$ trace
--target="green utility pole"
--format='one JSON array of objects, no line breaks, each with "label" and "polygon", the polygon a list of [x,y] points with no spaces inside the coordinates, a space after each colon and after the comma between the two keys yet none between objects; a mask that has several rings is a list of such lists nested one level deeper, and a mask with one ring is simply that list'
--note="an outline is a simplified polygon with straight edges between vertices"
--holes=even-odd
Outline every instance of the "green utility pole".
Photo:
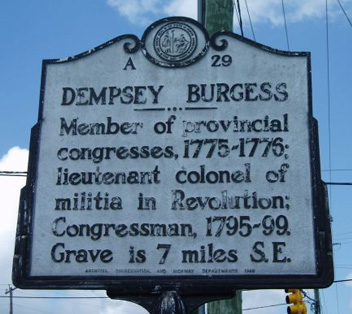
[{"label": "green utility pole", "polygon": [[[198,0],[198,20],[204,25],[208,32],[210,36],[219,31],[224,30],[229,31],[233,31],[233,15],[234,11],[233,6],[233,0]],[[236,297],[232,299],[213,302],[208,304],[208,314],[242,314],[242,295],[241,291],[237,291]]]},{"label": "green utility pole", "polygon": [[223,30],[233,31],[233,16],[234,12],[233,5],[233,0],[198,0],[198,20],[204,25],[208,32],[211,37],[215,32]]}]

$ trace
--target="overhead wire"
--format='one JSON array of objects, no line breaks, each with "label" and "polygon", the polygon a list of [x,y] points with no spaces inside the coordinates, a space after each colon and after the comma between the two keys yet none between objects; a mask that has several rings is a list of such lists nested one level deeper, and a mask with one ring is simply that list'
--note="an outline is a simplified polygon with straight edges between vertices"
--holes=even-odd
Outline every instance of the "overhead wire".
[{"label": "overhead wire", "polygon": [[336,266],[335,264],[335,268],[344,269],[352,269],[352,265],[341,265],[337,264]]},{"label": "overhead wire", "polygon": [[[328,118],[328,148],[329,178],[329,182],[325,182],[329,185],[329,192],[330,196],[329,199],[330,207],[331,209],[332,200],[331,185],[352,185],[352,183],[348,182],[332,182],[332,147],[331,139],[332,135],[331,124],[331,104],[330,81],[330,57],[329,22],[328,0],[325,0],[325,16],[326,38],[326,58],[327,65],[326,63],[327,69],[327,84]],[[337,308],[338,314],[340,313],[339,305],[338,292],[338,288],[335,284],[337,304]],[[336,1],[340,3],[339,0]],[[341,5],[339,6],[343,9]]]},{"label": "overhead wire", "polygon": [[334,185],[347,186],[351,186],[352,184],[352,182],[323,182],[327,185]]},{"label": "overhead wire", "polygon": [[[58,300],[63,299],[67,300],[68,299],[107,299],[105,300],[111,299],[108,297],[99,297],[89,296],[91,297],[85,296],[77,296],[73,297],[67,296],[63,297],[51,296],[13,296],[13,299],[56,299]],[[273,304],[255,307],[249,308],[244,308],[243,311],[249,311],[262,309],[276,307],[281,306],[285,306],[288,304],[284,303],[280,303],[278,304]],[[343,280],[335,280],[334,283],[351,282],[352,280],[352,279],[347,279]],[[336,288],[337,298],[338,300],[338,289],[336,284]],[[9,296],[0,296],[0,298],[9,298]],[[339,309],[338,308],[338,313],[340,313]],[[307,296],[307,294],[304,295]]]},{"label": "overhead wire", "polygon": [[284,19],[285,33],[286,37],[287,47],[288,51],[290,51],[289,39],[288,34],[288,30],[286,16],[284,1],[285,0],[281,0],[282,6],[283,15]]},{"label": "overhead wire", "polygon": [[[12,296],[13,299],[50,299],[65,300],[69,299],[73,300],[74,299],[103,299],[110,300],[110,298],[105,296],[101,297],[95,296],[59,296],[61,297],[55,296]],[[285,306],[288,304],[284,303],[280,303],[278,304],[273,304],[255,307],[247,308],[245,308],[241,311],[252,311],[262,309],[277,307],[281,306]],[[352,282],[352,278],[347,278],[349,279],[340,280],[336,280],[332,283],[336,284],[335,287],[337,295],[336,294],[337,300],[337,304],[339,296],[338,293],[338,288],[336,283],[348,282]],[[5,295],[7,296],[0,296],[0,298],[10,298],[10,296]],[[338,313],[340,313],[339,306],[338,304]],[[305,297],[307,297],[308,296],[305,292]],[[308,298],[308,299],[312,300],[314,300],[309,297]],[[325,298],[323,294],[324,301],[325,303]]]},{"label": "overhead wire", "polygon": [[[13,296],[13,299],[67,299],[105,299],[110,300],[110,298],[108,297],[61,297],[49,296],[45,297],[45,296],[40,297],[32,296]],[[263,306],[258,307],[248,308],[243,309],[243,311],[248,311],[261,309],[275,307],[287,305],[286,303],[281,303],[283,304],[274,304]],[[9,298],[9,296],[0,296],[0,298]]]},{"label": "overhead wire", "polygon": [[268,308],[276,307],[281,306],[287,306],[287,304],[285,303],[282,303],[278,304],[274,304],[265,306],[261,306],[257,307],[249,308],[242,309],[242,311],[248,311],[261,309]]},{"label": "overhead wire", "polygon": [[352,237],[350,236],[345,237],[347,236],[340,237],[342,236],[338,236],[334,235],[336,236],[334,237],[336,241],[340,241],[339,242],[343,241],[352,240]]},{"label": "overhead wire", "polygon": [[[110,299],[109,297],[105,296],[19,296],[13,295],[12,298],[17,299]],[[352,282],[352,278],[348,278],[346,279],[334,280],[333,282],[334,284],[348,282]],[[5,296],[0,296],[0,298],[10,298],[10,296],[8,295],[3,295]],[[266,307],[274,306],[278,306],[282,304],[276,304],[274,305],[269,305]],[[257,290],[248,290],[248,292],[255,291]]]},{"label": "overhead wire", "polygon": [[[66,296],[12,296],[13,299],[111,299],[108,297],[97,297],[79,296],[74,297]],[[10,298],[10,296],[0,296],[0,298]]]},{"label": "overhead wire", "polygon": [[329,171],[334,172],[351,172],[352,170],[352,169],[325,169],[321,171],[326,172],[331,172]]},{"label": "overhead wire", "polygon": [[344,236],[348,234],[352,234],[352,231],[346,231],[348,232],[344,232],[336,234],[335,237],[337,237]]},{"label": "overhead wire", "polygon": [[338,3],[343,12],[349,23],[352,29],[352,23],[350,19],[347,14],[347,13],[343,7],[340,1],[341,0],[336,0]]},{"label": "overhead wire", "polygon": [[316,299],[310,297],[306,291],[301,290],[304,296],[305,300],[306,303],[309,304],[312,312],[316,310],[317,304],[319,308],[318,301],[317,303]]},{"label": "overhead wire", "polygon": [[[331,106],[330,85],[330,59],[329,38],[329,23],[328,0],[325,0],[325,17],[326,39],[326,52],[327,80],[327,93],[328,121],[328,162],[330,171],[329,172],[329,180],[331,183],[332,179],[332,171],[331,173],[332,165],[332,159],[331,138]],[[330,207],[331,209],[332,199],[331,187],[329,187],[329,202]]]},{"label": "overhead wire", "polygon": [[237,5],[238,14],[239,20],[239,24],[242,38],[244,36],[243,25],[241,11],[240,5],[240,1],[238,0],[236,1]]},{"label": "overhead wire", "polygon": [[238,25],[240,25],[240,21],[239,14],[236,3],[235,2],[234,0],[233,2],[233,6],[235,9],[237,20]]},{"label": "overhead wire", "polygon": [[27,176],[27,172],[23,171],[0,171],[0,176]]},{"label": "overhead wire", "polygon": [[249,20],[252,33],[253,39],[255,42],[256,40],[255,34],[254,32],[254,28],[252,22],[251,16],[250,14],[248,5],[247,0],[245,0],[245,3],[248,16]]}]

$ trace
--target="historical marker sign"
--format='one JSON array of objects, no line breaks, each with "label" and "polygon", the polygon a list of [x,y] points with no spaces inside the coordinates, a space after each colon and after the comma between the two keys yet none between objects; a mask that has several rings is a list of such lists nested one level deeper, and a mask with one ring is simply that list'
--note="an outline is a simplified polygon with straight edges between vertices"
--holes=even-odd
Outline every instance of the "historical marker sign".
[{"label": "historical marker sign", "polygon": [[116,288],[131,292],[137,287],[143,293],[172,288],[188,292],[198,287],[258,288],[291,287],[293,277],[297,286],[320,287],[329,285],[333,279],[330,235],[325,193],[319,174],[319,160],[316,125],[312,117],[310,57],[308,53],[283,52],[262,46],[231,33],[218,33],[211,39],[200,24],[188,18],[170,18],[156,22],[146,30],[141,40],[131,35],[121,36],[88,52],[67,59],[44,61],[38,124],[33,128],[28,182],[22,194],[13,279],[19,287],[58,288]]}]

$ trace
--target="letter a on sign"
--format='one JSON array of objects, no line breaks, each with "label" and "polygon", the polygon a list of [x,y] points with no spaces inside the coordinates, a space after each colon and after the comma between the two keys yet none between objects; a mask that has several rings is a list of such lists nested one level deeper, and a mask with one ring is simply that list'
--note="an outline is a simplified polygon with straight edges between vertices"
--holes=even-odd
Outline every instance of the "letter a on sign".
[{"label": "letter a on sign", "polygon": [[125,70],[131,69],[132,70],[136,70],[135,66],[131,57],[128,59],[128,61],[125,66],[124,69]]}]

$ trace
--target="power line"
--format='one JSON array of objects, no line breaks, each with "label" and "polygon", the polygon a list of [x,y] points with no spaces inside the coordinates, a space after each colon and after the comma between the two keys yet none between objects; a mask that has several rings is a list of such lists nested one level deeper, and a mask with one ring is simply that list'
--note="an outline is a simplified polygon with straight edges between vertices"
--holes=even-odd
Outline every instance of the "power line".
[{"label": "power line", "polygon": [[[13,296],[13,299],[111,299],[108,297],[89,297],[85,296],[79,297],[64,297],[46,296]],[[275,304],[257,307],[243,309],[243,311],[247,311],[260,309],[267,308],[276,307],[280,306],[287,305],[286,303],[281,303],[283,304]],[[9,296],[0,296],[0,298],[9,298]]]},{"label": "power line", "polygon": [[348,168],[343,169],[343,168],[339,169],[325,169],[321,171],[326,172],[351,172],[352,170],[352,169]]},{"label": "power line", "polygon": [[[38,297],[30,296],[32,297],[26,296],[28,297],[22,296],[13,296],[13,299],[111,299],[108,297],[53,297],[55,296],[49,297]],[[248,311],[275,307],[288,305],[286,303],[282,303],[280,304],[273,304],[264,306],[248,308],[241,310],[244,311]],[[10,298],[7,296],[0,296],[0,298]]]},{"label": "power line", "polygon": [[285,30],[287,45],[288,50],[290,50],[289,41],[288,35],[288,31],[286,17],[284,2],[284,0],[281,0],[282,4],[282,8],[284,19]]},{"label": "power line", "polygon": [[350,279],[340,280],[335,280],[334,283],[349,282],[351,282],[352,280],[352,278],[348,278]]},{"label": "power line", "polygon": [[[330,60],[329,39],[329,27],[328,6],[328,0],[325,0],[325,15],[326,37],[326,54],[327,76],[327,91],[328,113],[328,157],[329,169],[332,169],[332,158],[331,137],[331,105],[330,84]],[[330,209],[331,207],[332,201],[332,197],[331,188],[329,190],[330,197],[329,199]],[[333,172],[329,171],[329,176],[330,182],[332,179],[332,173]]]},{"label": "power line", "polygon": [[342,235],[351,234],[352,232],[352,231],[347,231],[349,232],[346,232],[335,234],[335,237],[344,236]]},{"label": "power line", "polygon": [[[109,297],[103,296],[102,297],[96,296],[13,296],[14,299],[110,299]],[[333,283],[352,282],[352,278],[348,278],[348,279],[337,280],[333,281]],[[280,306],[284,304],[272,304],[274,305],[271,305],[263,306],[266,307]],[[11,296],[0,296],[0,298],[8,298]],[[245,310],[249,310],[254,309],[256,308],[249,308]],[[255,290],[247,290],[250,291],[257,291]],[[263,307],[259,307],[262,308],[264,308]]]},{"label": "power line", "polygon": [[[352,186],[352,182],[323,182],[327,185],[344,186]],[[331,195],[331,190],[330,193]]]},{"label": "power line", "polygon": [[[49,296],[12,296],[13,299],[111,299],[108,297],[91,297],[85,296],[71,297],[67,297]],[[0,296],[0,298],[10,298],[10,296]]]},{"label": "power line", "polygon": [[286,303],[282,303],[280,304],[275,304],[264,306],[250,308],[244,309],[241,311],[246,311],[255,310],[267,308],[282,306],[287,306],[287,304]]},{"label": "power line", "polygon": [[27,176],[27,172],[23,171],[0,171],[0,176]]},{"label": "power line", "polygon": [[236,5],[234,1],[233,4],[233,5],[235,9],[236,13],[237,21],[240,26],[240,19],[238,10]]},{"label": "power line", "polygon": [[250,14],[248,5],[247,0],[245,0],[245,3],[247,12],[249,19],[251,29],[254,41],[256,41],[256,36],[255,38],[254,29],[252,23],[251,16]]},{"label": "power line", "polygon": [[[70,300],[77,299],[111,299],[108,297],[95,297],[81,296],[73,297],[65,296],[67,297],[47,296],[12,296],[13,299],[55,299],[59,300],[63,299],[72,299]],[[243,309],[242,311],[250,311],[268,308],[270,308],[282,306],[286,306],[288,304],[284,303],[279,303],[281,304],[274,304],[263,306],[248,308]],[[352,281],[352,277],[348,279],[340,280],[336,280],[332,283],[350,282]],[[10,296],[0,296],[0,298],[10,298]],[[338,309],[338,314],[339,312],[339,307]],[[307,297],[307,294],[304,295]]]},{"label": "power line", "polygon": [[350,25],[352,28],[352,24],[351,21],[348,16],[340,1],[341,0],[337,0],[337,1],[340,6],[340,7],[342,10]]},{"label": "power line", "polygon": [[241,32],[242,37],[244,36],[243,27],[242,17],[241,12],[240,4],[239,0],[237,0],[237,8],[239,20],[239,24]]}]

